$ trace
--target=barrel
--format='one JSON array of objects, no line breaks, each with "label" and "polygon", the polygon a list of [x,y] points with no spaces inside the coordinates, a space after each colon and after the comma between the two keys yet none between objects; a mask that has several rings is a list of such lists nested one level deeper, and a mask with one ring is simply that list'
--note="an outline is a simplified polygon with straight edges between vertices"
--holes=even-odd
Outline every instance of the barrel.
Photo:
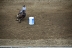
[{"label": "barrel", "polygon": [[29,25],[34,25],[34,17],[29,17]]}]

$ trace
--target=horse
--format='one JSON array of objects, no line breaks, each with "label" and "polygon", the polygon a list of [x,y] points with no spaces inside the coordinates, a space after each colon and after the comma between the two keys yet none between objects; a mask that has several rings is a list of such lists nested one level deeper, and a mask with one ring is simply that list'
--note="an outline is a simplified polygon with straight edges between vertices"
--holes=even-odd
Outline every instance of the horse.
[{"label": "horse", "polygon": [[18,14],[17,17],[17,22],[18,20],[20,24],[21,22],[21,20],[26,17],[26,14],[24,9],[23,11]]}]

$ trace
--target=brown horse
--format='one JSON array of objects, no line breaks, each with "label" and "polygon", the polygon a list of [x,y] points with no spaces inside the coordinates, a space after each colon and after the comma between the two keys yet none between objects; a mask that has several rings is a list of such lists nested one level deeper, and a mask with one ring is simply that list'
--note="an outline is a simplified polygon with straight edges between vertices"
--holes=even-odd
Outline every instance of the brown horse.
[{"label": "brown horse", "polygon": [[24,10],[22,12],[18,14],[17,18],[17,22],[18,20],[20,24],[21,22],[21,20],[26,17],[26,14]]}]

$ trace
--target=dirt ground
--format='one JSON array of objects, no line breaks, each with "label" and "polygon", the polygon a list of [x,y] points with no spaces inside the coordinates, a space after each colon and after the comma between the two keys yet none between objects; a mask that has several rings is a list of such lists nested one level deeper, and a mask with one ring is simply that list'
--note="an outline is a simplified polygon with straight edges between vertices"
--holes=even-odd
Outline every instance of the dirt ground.
[{"label": "dirt ground", "polygon": [[[16,1],[18,0],[14,1],[16,0],[11,1],[7,1],[3,0],[5,1],[1,1],[0,6],[0,39],[14,39],[29,40],[27,39],[33,40],[48,39],[66,39],[70,40],[68,39],[72,40],[72,0],[70,0],[62,1],[62,0],[57,2],[53,0],[53,1],[50,0],[42,2],[41,0],[39,2],[38,0],[36,1],[37,0],[31,1],[25,0],[25,1],[23,0],[19,1],[21,0]],[[25,3],[26,6],[27,8],[26,14],[27,12],[27,15],[25,19],[20,23],[19,24],[16,20],[16,15],[17,15],[19,11]],[[31,16],[35,17],[35,25],[31,26],[28,24],[28,17],[29,17]],[[72,43],[71,44],[72,46]]]}]

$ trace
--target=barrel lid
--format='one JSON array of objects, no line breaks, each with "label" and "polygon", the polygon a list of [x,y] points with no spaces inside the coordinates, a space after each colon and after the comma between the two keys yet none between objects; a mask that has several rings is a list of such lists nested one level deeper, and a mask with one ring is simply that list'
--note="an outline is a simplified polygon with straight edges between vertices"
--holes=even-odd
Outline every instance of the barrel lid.
[{"label": "barrel lid", "polygon": [[29,17],[29,19],[34,19],[34,17]]}]

